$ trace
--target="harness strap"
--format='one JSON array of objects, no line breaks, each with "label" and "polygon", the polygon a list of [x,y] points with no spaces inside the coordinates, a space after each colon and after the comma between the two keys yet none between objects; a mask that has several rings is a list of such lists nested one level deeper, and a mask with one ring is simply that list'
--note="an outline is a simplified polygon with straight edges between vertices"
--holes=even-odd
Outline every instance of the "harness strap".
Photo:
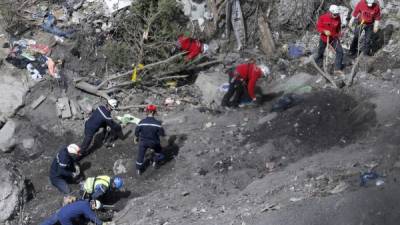
[{"label": "harness strap", "polygon": [[57,153],[56,158],[58,164],[62,167],[66,167],[69,165],[61,163],[59,159],[59,153]]}]

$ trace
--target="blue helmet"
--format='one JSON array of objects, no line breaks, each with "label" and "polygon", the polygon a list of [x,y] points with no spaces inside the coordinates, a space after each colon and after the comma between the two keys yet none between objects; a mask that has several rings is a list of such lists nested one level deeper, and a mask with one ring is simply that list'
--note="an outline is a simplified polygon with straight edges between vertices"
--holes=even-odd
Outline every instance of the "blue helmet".
[{"label": "blue helmet", "polygon": [[123,179],[117,176],[115,178],[114,176],[113,182],[114,186],[116,189],[120,189],[123,185],[124,184]]}]

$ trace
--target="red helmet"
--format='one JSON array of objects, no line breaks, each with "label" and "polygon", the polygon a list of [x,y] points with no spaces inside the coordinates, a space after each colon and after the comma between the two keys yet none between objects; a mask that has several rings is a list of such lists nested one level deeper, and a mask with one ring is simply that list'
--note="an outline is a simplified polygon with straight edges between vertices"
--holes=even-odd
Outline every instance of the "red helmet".
[{"label": "red helmet", "polygon": [[157,110],[157,109],[156,105],[151,104],[146,107],[146,112],[156,112]]}]

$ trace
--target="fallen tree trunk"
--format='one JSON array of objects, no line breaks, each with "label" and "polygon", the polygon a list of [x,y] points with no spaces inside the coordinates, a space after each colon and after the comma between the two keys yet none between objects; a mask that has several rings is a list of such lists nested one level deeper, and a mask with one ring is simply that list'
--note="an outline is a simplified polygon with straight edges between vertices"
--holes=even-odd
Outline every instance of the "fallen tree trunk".
[{"label": "fallen tree trunk", "polygon": [[102,97],[108,100],[112,98],[109,96],[107,91],[102,91],[97,89],[96,86],[90,84],[85,81],[80,81],[75,83],[75,87],[88,93],[98,96]]}]

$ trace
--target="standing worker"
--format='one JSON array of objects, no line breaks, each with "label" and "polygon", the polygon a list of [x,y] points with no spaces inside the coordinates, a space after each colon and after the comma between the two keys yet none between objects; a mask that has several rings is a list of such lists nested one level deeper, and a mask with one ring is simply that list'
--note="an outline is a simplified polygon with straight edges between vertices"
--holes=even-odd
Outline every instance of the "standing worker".
[{"label": "standing worker", "polygon": [[104,223],[99,219],[98,219],[94,211],[101,208],[101,203],[96,200],[89,201],[85,200],[79,200],[68,204],[64,206],[57,212],[40,224],[41,225],[54,225],[58,224],[65,225],[72,225],[74,221],[79,220],[83,217],[87,220],[89,220],[97,225],[105,225],[110,224],[106,222]]},{"label": "standing worker", "polygon": [[87,178],[83,183],[81,187],[85,194],[88,194],[90,197],[90,199],[97,200],[103,196],[108,192],[121,189],[123,185],[123,181],[122,178],[118,177],[119,176],[112,177],[105,175],[99,175],[101,176],[91,177]]},{"label": "standing worker", "polygon": [[359,37],[363,30],[365,31],[365,35],[364,40],[362,51],[365,55],[370,55],[371,43],[371,39],[372,33],[378,33],[379,25],[381,17],[381,13],[379,4],[373,0],[360,0],[356,6],[352,14],[352,17],[349,23],[349,27],[352,28],[353,24],[357,24],[354,30],[354,37],[351,44],[350,49],[350,55],[354,56],[358,53],[359,41]]},{"label": "standing worker", "polygon": [[103,128],[103,134],[105,138],[107,131],[107,126],[111,128],[110,136],[107,143],[106,139],[106,147],[112,147],[113,143],[112,142],[118,138],[122,138],[122,129],[120,125],[112,119],[111,115],[111,111],[117,107],[118,102],[114,99],[109,99],[106,106],[102,105],[98,107],[92,114],[90,118],[85,122],[84,139],[81,145],[81,150],[83,156],[88,154],[90,145],[94,136],[99,130],[101,128]]},{"label": "standing worker", "polygon": [[238,107],[242,98],[247,91],[249,96],[252,100],[252,102],[256,102],[255,88],[257,80],[262,76],[266,77],[270,74],[269,68],[265,65],[261,65],[257,66],[254,59],[252,59],[246,64],[241,64],[237,66],[233,71],[229,73],[229,88],[227,92],[224,96],[221,103],[222,106],[233,107]]},{"label": "standing worker", "polygon": [[61,192],[65,194],[70,194],[70,189],[67,183],[78,177],[80,173],[80,168],[75,162],[77,157],[79,157],[80,153],[80,147],[75,144],[71,144],[66,147],[62,147],[62,148],[57,154],[52,163],[50,170],[50,180],[51,184],[57,188]]},{"label": "standing worker", "polygon": [[191,61],[196,58],[196,57],[202,53],[204,53],[204,54],[208,52],[209,46],[206,44],[201,43],[200,41],[184,35],[180,35],[178,38],[177,44],[176,48],[181,51],[186,51],[187,53],[186,57],[185,58],[185,62],[187,62]]},{"label": "standing worker", "polygon": [[140,121],[135,130],[135,143],[139,143],[139,149],[136,161],[137,174],[141,175],[145,168],[144,162],[146,150],[150,148],[154,150],[153,166],[157,167],[161,161],[166,157],[162,152],[162,148],[160,142],[160,136],[165,136],[165,132],[162,126],[160,121],[154,118],[154,117],[157,112],[157,107],[151,104],[146,107],[145,111],[148,114],[146,118]]},{"label": "standing worker", "polygon": [[342,70],[343,66],[342,62],[343,60],[343,50],[339,39],[341,32],[341,20],[340,16],[339,7],[335,5],[331,5],[328,12],[320,16],[317,23],[317,29],[320,34],[320,40],[317,55],[315,59],[316,63],[320,65],[322,63],[324,54],[327,44],[331,45],[334,49],[336,53],[335,64],[335,75],[344,75]]}]

